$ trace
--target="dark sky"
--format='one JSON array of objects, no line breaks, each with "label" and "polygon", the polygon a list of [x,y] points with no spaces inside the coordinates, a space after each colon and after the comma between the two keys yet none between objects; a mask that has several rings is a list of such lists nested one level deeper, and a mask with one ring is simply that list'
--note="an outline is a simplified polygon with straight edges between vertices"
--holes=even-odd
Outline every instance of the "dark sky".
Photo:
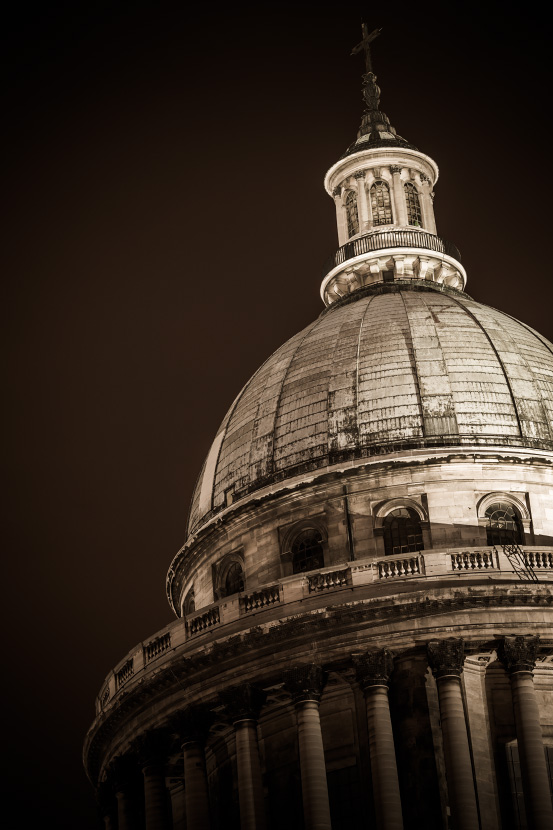
[{"label": "dark sky", "polygon": [[322,188],[323,175],[355,137],[361,114],[361,59],[348,56],[360,36],[360,17],[385,30],[372,51],[385,111],[400,134],[436,160],[441,173],[434,200],[439,233],[461,249],[470,295],[519,317],[551,338],[549,130],[550,42],[530,3],[524,17],[500,3],[342,4],[332,11],[317,3],[260,5],[159,2],[17,3],[5,25],[10,64],[7,116],[5,255],[5,394],[7,491],[4,501],[4,689],[8,719],[1,757],[8,762],[8,801],[26,815],[7,827],[55,826],[61,830],[96,828],[94,800],[81,768],[81,746],[104,675],[126,652],[172,619],[163,588],[168,565],[184,540],[187,507],[198,471],[220,421],[239,389],[267,356],[320,313],[321,265],[337,246],[334,205]]}]

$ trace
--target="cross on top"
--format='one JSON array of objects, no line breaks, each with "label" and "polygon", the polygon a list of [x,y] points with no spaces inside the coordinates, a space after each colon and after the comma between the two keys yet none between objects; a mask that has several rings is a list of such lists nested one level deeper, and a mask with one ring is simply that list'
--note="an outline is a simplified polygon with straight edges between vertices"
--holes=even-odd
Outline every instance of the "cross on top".
[{"label": "cross on top", "polygon": [[362,31],[363,37],[360,43],[353,48],[351,55],[355,55],[362,51],[365,53],[365,59],[366,73],[372,73],[372,65],[370,51],[370,43],[381,34],[382,29],[375,29],[369,35],[367,25],[362,22]]}]

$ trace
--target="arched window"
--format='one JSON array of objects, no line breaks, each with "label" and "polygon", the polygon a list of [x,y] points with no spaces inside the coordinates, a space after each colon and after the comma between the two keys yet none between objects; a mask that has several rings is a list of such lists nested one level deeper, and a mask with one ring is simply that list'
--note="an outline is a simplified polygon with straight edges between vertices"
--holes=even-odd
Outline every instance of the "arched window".
[{"label": "arched window", "polygon": [[513,505],[507,502],[498,502],[489,505],[485,512],[485,517],[487,521],[486,532],[488,545],[523,544],[524,538],[522,523],[519,513]]},{"label": "arched window", "polygon": [[184,616],[188,616],[195,611],[195,593],[193,588],[187,592],[184,600],[183,607],[183,612]]},{"label": "arched window", "polygon": [[293,573],[300,573],[313,570],[324,567],[323,540],[320,532],[313,528],[307,528],[300,532],[295,538],[291,547],[293,567]]},{"label": "arched window", "polygon": [[420,227],[422,226],[422,217],[419,196],[416,187],[410,182],[406,182],[404,185],[407,210],[408,224]]},{"label": "arched window", "polygon": [[347,195],[345,204],[347,220],[348,238],[358,233],[359,233],[359,226],[357,202],[357,194],[353,191],[349,191]]},{"label": "arched window", "polygon": [[242,568],[239,562],[233,560],[224,573],[220,590],[220,597],[230,596],[240,592],[244,589],[244,576]]},{"label": "arched window", "polygon": [[373,224],[376,226],[383,225],[392,224],[393,221],[389,186],[383,180],[377,180],[372,185],[370,189],[370,199],[371,203]]},{"label": "arched window", "polygon": [[401,555],[405,553],[422,550],[424,546],[419,516],[412,508],[402,507],[394,510],[387,514],[383,521],[385,555]]}]

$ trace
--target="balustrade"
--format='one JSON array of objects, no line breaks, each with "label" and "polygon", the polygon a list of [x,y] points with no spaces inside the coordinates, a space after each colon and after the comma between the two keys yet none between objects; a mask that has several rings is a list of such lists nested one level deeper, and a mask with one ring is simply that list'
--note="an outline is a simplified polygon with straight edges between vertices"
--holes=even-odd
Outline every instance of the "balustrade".
[{"label": "balustrade", "polygon": [[553,570],[553,552],[537,551],[524,551],[524,558],[527,566],[533,569],[544,570]]},{"label": "balustrade", "polygon": [[490,550],[485,551],[467,551],[451,554],[451,566],[453,571],[472,570],[495,568],[497,567],[496,556],[495,552]]},{"label": "balustrade", "polygon": [[190,635],[194,635],[200,633],[217,624],[220,622],[220,614],[219,607],[215,606],[204,613],[197,616],[189,620],[188,625],[188,630]]},{"label": "balustrade", "polygon": [[383,579],[396,578],[406,576],[421,575],[421,565],[419,556],[413,556],[408,558],[396,559],[389,559],[378,562],[378,573],[379,579]]},{"label": "balustrade", "polygon": [[313,592],[346,586],[348,578],[348,568],[344,569],[316,574],[308,577],[308,586],[309,592]]},{"label": "balustrade", "polygon": [[247,613],[281,602],[279,585],[275,585],[264,588],[243,597],[243,609],[244,613]]},{"label": "balustrade", "polygon": [[149,642],[144,649],[146,663],[148,662],[169,649],[171,645],[171,637],[170,632],[166,632],[166,633]]},{"label": "balustrade", "polygon": [[126,662],[123,666],[116,674],[116,681],[117,689],[121,688],[132,676],[134,673],[134,662],[132,658]]}]

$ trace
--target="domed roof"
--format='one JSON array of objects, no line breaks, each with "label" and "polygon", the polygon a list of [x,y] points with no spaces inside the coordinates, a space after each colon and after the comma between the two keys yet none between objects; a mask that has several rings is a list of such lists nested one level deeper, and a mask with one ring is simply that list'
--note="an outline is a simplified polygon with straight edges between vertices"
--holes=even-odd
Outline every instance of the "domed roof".
[{"label": "domed roof", "polygon": [[553,450],[553,345],[531,328],[503,313],[478,303],[463,292],[405,281],[362,288],[326,309],[316,321],[283,345],[261,367],[241,391],[223,421],[206,460],[193,497],[188,530],[193,534],[204,522],[227,505],[268,484],[345,461],[415,448],[466,445],[510,446]]}]

